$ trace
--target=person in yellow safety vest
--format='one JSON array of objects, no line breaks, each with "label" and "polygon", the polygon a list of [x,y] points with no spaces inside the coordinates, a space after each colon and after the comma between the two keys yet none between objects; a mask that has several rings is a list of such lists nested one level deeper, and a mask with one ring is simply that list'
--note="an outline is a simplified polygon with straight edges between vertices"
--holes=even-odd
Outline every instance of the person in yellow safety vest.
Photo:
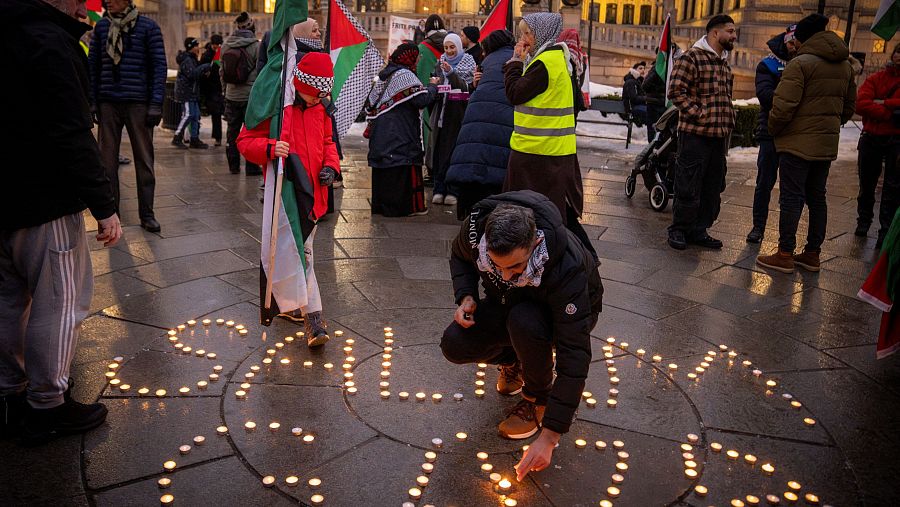
[{"label": "person in yellow safety vest", "polygon": [[511,151],[503,191],[530,190],[544,194],[556,205],[566,226],[580,239],[596,258],[596,254],[585,231],[578,221],[583,209],[583,184],[576,152],[575,117],[575,93],[579,93],[573,77],[568,45],[556,42],[562,30],[562,16],[557,13],[533,13],[525,16],[519,23],[520,37],[513,56],[504,66],[505,90],[508,100],[514,107],[514,130],[510,140]]}]

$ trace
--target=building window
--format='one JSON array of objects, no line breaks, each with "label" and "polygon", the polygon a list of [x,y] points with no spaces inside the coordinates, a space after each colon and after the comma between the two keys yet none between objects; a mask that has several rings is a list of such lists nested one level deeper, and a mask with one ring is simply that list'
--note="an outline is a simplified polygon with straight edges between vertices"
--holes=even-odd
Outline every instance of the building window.
[{"label": "building window", "polygon": [[873,42],[872,53],[878,54],[882,54],[886,52],[886,42],[882,39],[875,39]]},{"label": "building window", "polygon": [[618,4],[607,4],[606,12],[605,23],[610,24],[616,24],[617,20],[617,10]]},{"label": "building window", "polygon": [[634,4],[625,4],[623,7],[623,11],[622,24],[625,25],[634,25]]},{"label": "building window", "polygon": [[732,7],[736,10],[741,8],[742,6],[742,0],[734,0],[734,7]]},{"label": "building window", "polygon": [[690,18],[695,20],[698,16],[697,15],[697,0],[691,0],[691,8],[690,12],[691,12]]},{"label": "building window", "polygon": [[640,25],[650,25],[651,23],[652,7],[648,5],[643,5],[640,7],[639,22]]}]

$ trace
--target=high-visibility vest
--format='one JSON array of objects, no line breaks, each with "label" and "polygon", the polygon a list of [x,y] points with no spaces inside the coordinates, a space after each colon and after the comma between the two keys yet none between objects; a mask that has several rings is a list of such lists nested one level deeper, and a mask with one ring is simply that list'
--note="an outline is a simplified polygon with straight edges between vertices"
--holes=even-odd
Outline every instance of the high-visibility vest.
[{"label": "high-visibility vest", "polygon": [[564,52],[555,50],[541,52],[533,59],[525,70],[537,61],[542,61],[548,73],[548,86],[545,91],[527,102],[514,107],[514,131],[510,140],[510,148],[522,153],[552,156],[572,155],[576,153],[576,146],[573,87]]}]

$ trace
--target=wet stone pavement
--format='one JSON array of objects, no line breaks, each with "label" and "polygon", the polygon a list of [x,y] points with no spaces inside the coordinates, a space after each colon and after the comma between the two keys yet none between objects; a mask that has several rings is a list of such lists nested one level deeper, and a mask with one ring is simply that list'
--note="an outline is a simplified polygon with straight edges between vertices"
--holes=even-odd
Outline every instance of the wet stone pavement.
[{"label": "wet stone pavement", "polygon": [[[493,482],[512,478],[524,443],[499,439],[494,427],[516,400],[495,393],[496,369],[453,365],[444,360],[437,343],[454,310],[447,257],[458,226],[453,208],[434,205],[427,216],[397,219],[370,216],[365,140],[347,138],[343,189],[337,191],[339,211],[322,222],[316,238],[316,268],[334,340],[321,350],[309,351],[296,324],[279,319],[270,329],[258,325],[257,281],[261,211],[257,178],[227,174],[223,147],[203,152],[175,150],[159,135],[156,213],[163,233],[154,235],[139,229],[132,166],[123,166],[125,240],[115,248],[91,251],[96,281],[91,315],[84,323],[73,368],[76,399],[101,400],[110,408],[108,423],[92,432],[29,451],[1,441],[3,505],[158,505],[165,499],[177,505],[340,505],[415,506],[737,505],[771,504],[894,505],[899,492],[900,363],[896,357],[878,362],[873,358],[880,314],[854,296],[875,259],[874,237],[855,239],[856,151],[843,152],[829,179],[829,225],[821,273],[767,274],[753,265],[759,246],[746,245],[756,168],[747,157],[731,160],[720,220],[710,231],[726,243],[722,251],[671,251],[664,242],[671,213],[651,211],[644,188],[630,201],[623,195],[624,175],[641,143],[628,150],[583,146],[579,153],[587,200],[584,222],[604,263],[605,308],[593,333],[593,364],[576,421],[555,452],[553,466],[518,483]],[[773,211],[763,250],[774,249],[778,214]]]}]

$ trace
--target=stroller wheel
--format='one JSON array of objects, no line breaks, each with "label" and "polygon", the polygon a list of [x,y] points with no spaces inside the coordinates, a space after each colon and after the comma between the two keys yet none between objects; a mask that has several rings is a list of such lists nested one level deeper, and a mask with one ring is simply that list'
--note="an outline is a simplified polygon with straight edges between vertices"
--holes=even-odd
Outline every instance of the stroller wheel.
[{"label": "stroller wheel", "polygon": [[656,184],[650,189],[649,196],[649,201],[653,210],[660,212],[664,210],[667,206],[669,198],[669,194],[664,185],[660,184]]},{"label": "stroller wheel", "polygon": [[635,193],[636,189],[636,178],[633,174],[627,177],[625,184],[625,195],[629,198],[633,197]]}]

